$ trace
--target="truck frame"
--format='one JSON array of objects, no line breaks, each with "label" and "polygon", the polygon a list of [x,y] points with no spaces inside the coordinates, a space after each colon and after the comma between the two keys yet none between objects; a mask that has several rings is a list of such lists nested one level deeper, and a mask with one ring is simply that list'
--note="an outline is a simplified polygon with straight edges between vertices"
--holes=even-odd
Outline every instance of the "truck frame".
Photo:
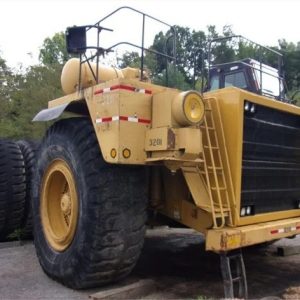
[{"label": "truck frame", "polygon": [[[220,88],[202,94],[196,90],[184,91],[153,84],[146,80],[143,63],[144,52],[154,50],[144,48],[144,25],[147,18],[161,21],[137,10],[127,7],[122,7],[93,25],[68,28],[67,33],[68,50],[79,55],[80,59],[71,59],[66,65],[62,74],[62,85],[67,95],[49,102],[48,108],[37,114],[33,121],[47,121],[56,119],[66,112],[76,113],[79,117],[57,120],[48,130],[37,155],[37,167],[33,180],[33,205],[35,245],[41,266],[49,276],[72,288],[88,288],[118,280],[130,273],[138,258],[143,242],[147,209],[149,216],[163,215],[169,219],[202,233],[205,237],[206,250],[220,253],[225,298],[233,298],[235,283],[239,284],[238,297],[247,297],[247,283],[241,248],[300,234],[300,202],[299,198],[300,148],[299,142],[300,122],[300,108],[282,101],[235,87]],[[141,15],[142,23],[141,70],[128,68],[121,70],[103,68],[99,63],[99,56],[112,50],[115,46],[105,49],[96,44],[95,65],[86,56],[86,31],[95,28],[98,34],[104,29],[102,22],[122,9],[133,11]],[[155,53],[175,62],[176,39],[172,54]],[[231,260],[236,260],[237,276],[233,277]],[[175,29],[170,25],[173,35],[170,40],[176,37]]]}]

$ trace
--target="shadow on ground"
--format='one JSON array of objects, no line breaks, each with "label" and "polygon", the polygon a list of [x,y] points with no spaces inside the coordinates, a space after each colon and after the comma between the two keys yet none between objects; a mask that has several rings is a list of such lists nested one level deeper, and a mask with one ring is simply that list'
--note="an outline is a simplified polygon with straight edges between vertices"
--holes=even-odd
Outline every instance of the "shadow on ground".
[{"label": "shadow on ground", "polygon": [[[132,275],[144,278],[151,278],[156,280],[158,289],[157,293],[148,297],[165,299],[178,298],[220,298],[224,297],[223,290],[222,280],[220,272],[220,261],[218,255],[210,252],[205,252],[204,245],[204,240],[201,235],[191,230],[179,229],[171,230],[166,228],[162,230],[156,229],[152,231],[148,231],[142,255]],[[253,299],[271,296],[281,296],[284,291],[292,286],[300,286],[300,281],[299,271],[300,265],[300,256],[296,255],[285,257],[281,257],[277,256],[276,251],[278,246],[288,244],[293,245],[297,244],[300,245],[300,237],[293,240],[285,239],[267,247],[257,248],[250,247],[243,250],[245,264],[246,268],[249,291],[249,297]]]}]

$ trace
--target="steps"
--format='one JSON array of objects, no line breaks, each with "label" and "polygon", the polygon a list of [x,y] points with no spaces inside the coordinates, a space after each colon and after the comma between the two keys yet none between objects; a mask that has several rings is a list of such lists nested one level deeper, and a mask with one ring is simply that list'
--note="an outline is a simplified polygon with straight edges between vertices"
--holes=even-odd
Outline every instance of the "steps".
[{"label": "steps", "polygon": [[[220,256],[221,273],[222,273],[224,289],[225,299],[233,299],[236,297],[239,299],[247,299],[248,295],[247,282],[245,268],[242,253],[240,249],[238,250],[232,251],[228,253],[221,253]],[[237,297],[235,294],[235,290],[237,290]],[[234,288],[237,286],[237,289]]]},{"label": "steps", "polygon": [[[206,100],[206,111],[203,123],[200,127],[203,135],[203,163],[194,166],[182,167],[184,175],[195,202],[198,207],[212,214],[213,224],[213,228],[221,228],[233,222],[230,207],[230,202],[224,167],[220,149],[219,137],[217,135],[216,126],[210,100]],[[223,137],[222,132],[218,133]]]}]

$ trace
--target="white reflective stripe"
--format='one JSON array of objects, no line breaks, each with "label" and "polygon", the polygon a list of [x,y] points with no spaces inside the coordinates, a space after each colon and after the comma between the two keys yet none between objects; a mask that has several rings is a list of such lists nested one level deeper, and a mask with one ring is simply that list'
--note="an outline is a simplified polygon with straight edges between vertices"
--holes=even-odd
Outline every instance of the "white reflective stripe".
[{"label": "white reflective stripe", "polygon": [[104,88],[103,91],[103,93],[106,93],[111,91],[110,87],[106,88]]},{"label": "white reflective stripe", "polygon": [[291,231],[296,231],[298,229],[295,227],[291,227]]},{"label": "white reflective stripe", "polygon": [[279,230],[278,228],[278,233],[284,233],[285,232],[284,228],[280,228]]},{"label": "white reflective stripe", "polygon": [[138,92],[141,93],[146,93],[145,89],[139,89]]},{"label": "white reflective stripe", "polygon": [[103,123],[111,122],[116,121],[125,121],[137,123],[150,124],[151,122],[151,120],[145,119],[139,119],[138,117],[118,116],[111,116],[113,117],[109,117],[97,118],[95,121],[96,124]]},{"label": "white reflective stripe", "polygon": [[131,122],[138,122],[138,118],[136,117],[128,117],[128,121]]}]

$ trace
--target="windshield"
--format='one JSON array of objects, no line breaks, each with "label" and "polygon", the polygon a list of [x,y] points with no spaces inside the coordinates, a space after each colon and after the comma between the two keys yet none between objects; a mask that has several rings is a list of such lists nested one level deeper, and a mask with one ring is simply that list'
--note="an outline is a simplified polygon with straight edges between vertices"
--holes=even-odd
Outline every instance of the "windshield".
[{"label": "windshield", "polygon": [[225,87],[232,86],[239,87],[237,88],[245,89],[247,88],[247,84],[245,76],[243,71],[239,71],[229,74],[225,75]]},{"label": "windshield", "polygon": [[[260,72],[260,64],[256,63],[253,63],[255,77],[258,85],[259,89],[261,89],[261,81],[262,83],[262,93],[276,97],[279,97],[281,92],[283,91],[283,86],[281,81],[279,77],[278,70],[275,69],[266,65],[262,64],[262,72]],[[262,79],[261,77],[262,74]]]}]

